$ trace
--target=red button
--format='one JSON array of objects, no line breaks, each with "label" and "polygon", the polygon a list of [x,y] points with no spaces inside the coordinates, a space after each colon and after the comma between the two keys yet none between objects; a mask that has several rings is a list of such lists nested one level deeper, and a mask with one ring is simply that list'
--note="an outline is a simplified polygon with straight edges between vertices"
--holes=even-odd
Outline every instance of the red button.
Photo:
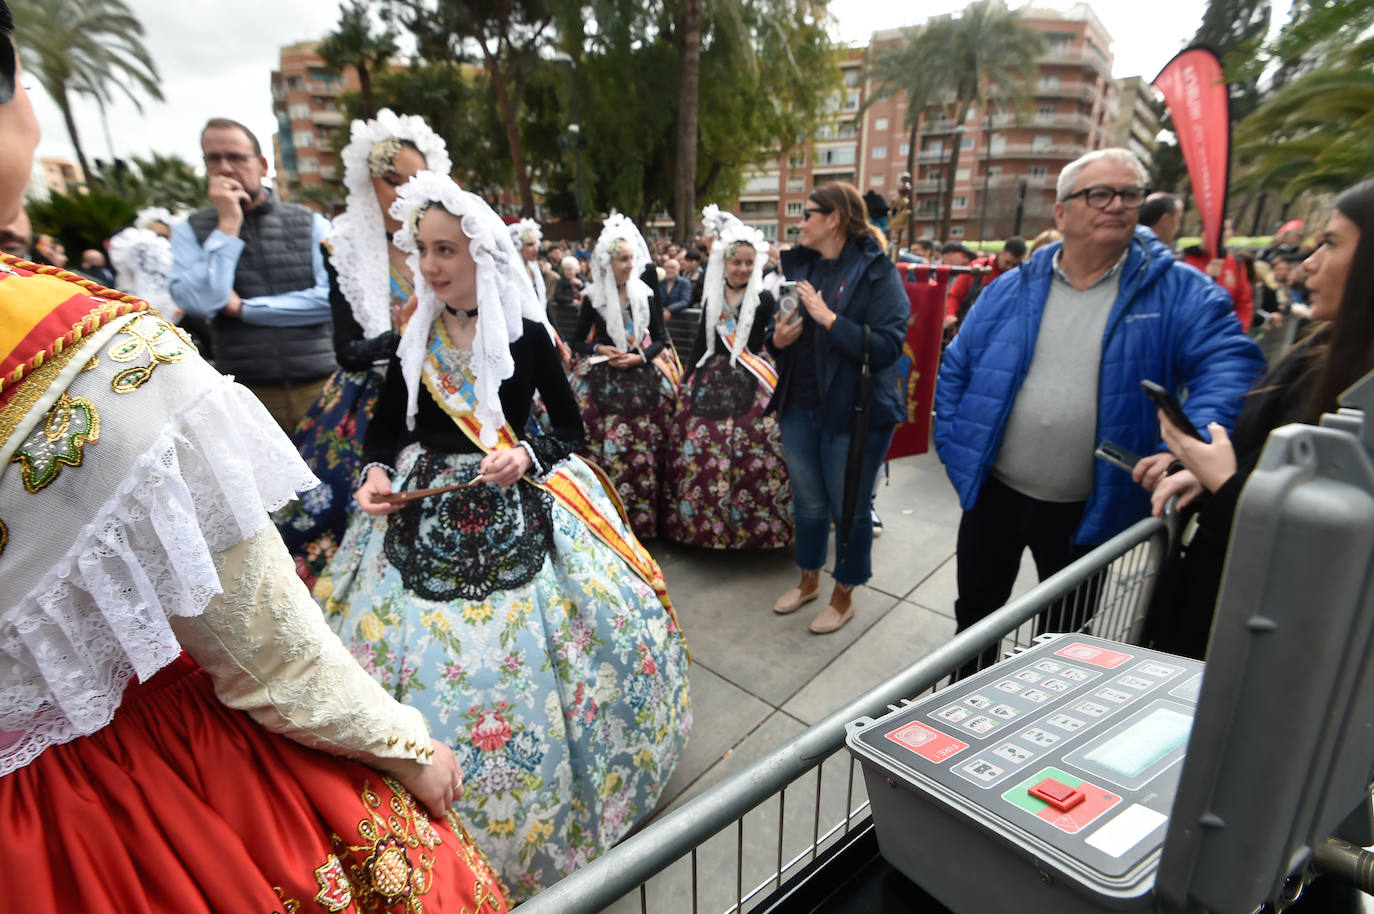
[{"label": "red button", "polygon": [[1067,812],[1085,800],[1085,794],[1076,788],[1071,787],[1051,778],[1047,778],[1027,790],[1029,794],[1047,803],[1062,812]]}]

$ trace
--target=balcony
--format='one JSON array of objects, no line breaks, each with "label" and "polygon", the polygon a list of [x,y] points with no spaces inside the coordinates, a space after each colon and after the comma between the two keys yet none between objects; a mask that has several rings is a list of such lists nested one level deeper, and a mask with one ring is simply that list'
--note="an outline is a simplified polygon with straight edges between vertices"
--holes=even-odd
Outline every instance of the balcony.
[{"label": "balcony", "polygon": [[339,111],[317,110],[310,111],[310,118],[316,125],[331,126],[342,126],[346,123],[344,114]]},{"label": "balcony", "polygon": [[1091,67],[1105,78],[1111,79],[1110,67],[1108,63],[1095,54],[1088,51],[1068,49],[1064,50],[1053,50],[1040,58],[1037,62],[1040,66],[1055,65],[1082,66]]},{"label": "balcony", "polygon": [[1079,100],[1091,105],[1096,104],[1099,99],[1099,92],[1093,84],[1080,81],[1061,83],[1056,86],[1048,86],[1042,83],[1037,84],[1033,94],[1037,98],[1066,98]]},{"label": "balcony", "polygon": [[1070,161],[1086,153],[1089,148],[1083,144],[1068,144],[1041,146],[1033,144],[1005,144],[999,147],[994,146],[989,156],[994,159],[1013,158],[1046,158]]}]

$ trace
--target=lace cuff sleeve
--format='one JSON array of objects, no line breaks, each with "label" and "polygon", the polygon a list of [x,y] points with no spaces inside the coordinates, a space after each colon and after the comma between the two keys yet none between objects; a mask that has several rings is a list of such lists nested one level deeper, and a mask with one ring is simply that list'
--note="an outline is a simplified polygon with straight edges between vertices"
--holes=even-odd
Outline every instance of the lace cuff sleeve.
[{"label": "lace cuff sleeve", "polygon": [[200,617],[171,619],[178,640],[214,680],[216,694],[225,705],[246,712],[265,727],[305,745],[333,754],[352,758],[393,774],[429,762],[430,742],[426,724],[419,710],[397,703],[354,661],[310,598],[275,530],[270,526],[214,557],[224,592],[212,600]]},{"label": "lace cuff sleeve", "polygon": [[523,439],[518,443],[529,452],[534,463],[531,474],[538,478],[544,477],[578,448],[580,442],[567,440],[546,434],[533,436]]}]

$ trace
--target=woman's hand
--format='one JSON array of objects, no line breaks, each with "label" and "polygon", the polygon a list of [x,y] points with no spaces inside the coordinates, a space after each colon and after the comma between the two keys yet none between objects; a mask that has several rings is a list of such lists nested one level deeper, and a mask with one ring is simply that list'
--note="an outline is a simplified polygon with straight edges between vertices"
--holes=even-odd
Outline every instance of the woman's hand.
[{"label": "woman's hand", "polygon": [[610,357],[609,364],[613,367],[621,370],[625,370],[643,365],[648,361],[638,353],[630,352],[625,353],[619,353]]},{"label": "woman's hand", "polygon": [[1199,496],[1203,490],[1203,486],[1190,470],[1182,470],[1162,479],[1153,491],[1151,499],[1152,514],[1156,517],[1163,517],[1165,507],[1170,499],[1176,495],[1178,496],[1177,508],[1182,509]]},{"label": "woman's hand", "polygon": [[1148,491],[1153,492],[1164,476],[1168,468],[1176,458],[1172,453],[1164,452],[1139,459],[1132,472],[1132,479]]},{"label": "woman's hand", "polygon": [[370,516],[384,516],[395,512],[400,506],[377,500],[379,496],[392,494],[391,480],[383,469],[374,466],[369,469],[363,485],[356,493],[355,498],[361,510]]},{"label": "woman's hand", "polygon": [[1166,414],[1162,410],[1157,412],[1161,425],[1161,435],[1171,450],[1184,465],[1208,491],[1215,492],[1236,473],[1237,467],[1235,452],[1225,428],[1216,422],[1209,423],[1208,429],[1212,436],[1212,443],[1202,441],[1184,433],[1170,422]]},{"label": "woman's hand", "polygon": [[773,339],[774,346],[779,349],[785,348],[795,342],[801,334],[803,327],[803,323],[800,312],[794,310],[779,317],[774,326]]},{"label": "woman's hand", "polygon": [[798,283],[797,288],[801,302],[814,321],[824,329],[829,330],[837,318],[837,314],[827,306],[819,292],[807,280],[803,280]]},{"label": "woman's hand", "polygon": [[518,446],[496,450],[484,457],[480,465],[481,476],[484,481],[506,488],[516,483],[533,466],[530,456],[523,447]]},{"label": "woman's hand", "polygon": [[417,297],[411,296],[404,304],[395,306],[392,308],[393,326],[399,329],[404,328],[413,314],[417,306]]},{"label": "woman's hand", "polygon": [[436,740],[431,740],[433,755],[428,765],[416,764],[410,774],[396,776],[402,785],[422,804],[433,818],[443,818],[447,810],[463,795],[463,775],[452,750],[446,745]]}]

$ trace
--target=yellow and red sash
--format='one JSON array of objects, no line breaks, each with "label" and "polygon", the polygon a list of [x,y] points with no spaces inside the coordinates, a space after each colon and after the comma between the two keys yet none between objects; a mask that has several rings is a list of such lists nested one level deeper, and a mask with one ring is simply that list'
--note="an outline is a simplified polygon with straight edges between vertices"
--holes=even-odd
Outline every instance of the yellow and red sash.
[{"label": "yellow and red sash", "polygon": [[144,300],[103,287],[69,272],[51,266],[39,265],[0,253],[0,445],[4,444],[30,407],[39,402],[64,368],[100,329],[121,316],[151,309]]},{"label": "yellow and red sash", "polygon": [[[652,588],[676,627],[681,631],[661,570],[652,556],[634,534],[622,503],[608,477],[595,463],[579,455],[573,455],[595,476],[617,512],[621,523],[617,525],[597,505],[586,489],[586,482],[577,478],[573,468],[554,469],[542,482],[528,481],[547,492],[583,522],[591,532],[621,558],[633,572]],[[507,422],[499,429],[496,447],[488,447],[480,441],[480,425],[464,393],[473,389],[469,378],[453,378],[454,367],[444,364],[442,349],[451,346],[441,325],[436,321],[436,331],[431,331],[429,351],[422,370],[422,379],[434,399],[469,439],[486,454],[497,449],[519,447],[519,438]]]},{"label": "yellow and red sash", "polygon": [[[746,345],[739,353],[738,360],[759,382],[767,394],[771,395],[775,389],[778,381],[778,374],[773,365],[766,359],[749,351]],[[717,325],[717,331],[726,346],[727,355],[732,352],[737,335],[734,323]]]}]

